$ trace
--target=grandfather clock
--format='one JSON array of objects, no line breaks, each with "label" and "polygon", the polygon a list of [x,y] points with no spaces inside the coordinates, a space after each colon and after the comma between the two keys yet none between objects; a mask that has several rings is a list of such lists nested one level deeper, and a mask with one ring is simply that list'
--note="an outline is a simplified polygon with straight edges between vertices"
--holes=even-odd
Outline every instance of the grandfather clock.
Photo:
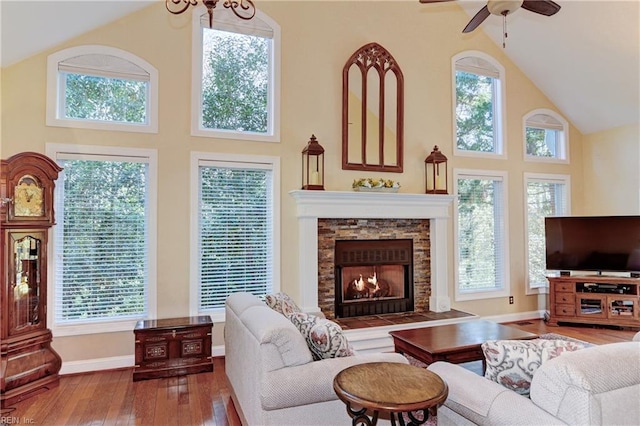
[{"label": "grandfather clock", "polygon": [[58,375],[61,365],[61,357],[51,348],[52,334],[46,325],[47,302],[47,243],[49,230],[55,223],[53,200],[55,182],[61,169],[54,161],[39,153],[23,152],[0,162],[0,242],[2,249],[2,258],[0,264],[1,287],[0,292],[0,401],[3,408],[58,385]]}]

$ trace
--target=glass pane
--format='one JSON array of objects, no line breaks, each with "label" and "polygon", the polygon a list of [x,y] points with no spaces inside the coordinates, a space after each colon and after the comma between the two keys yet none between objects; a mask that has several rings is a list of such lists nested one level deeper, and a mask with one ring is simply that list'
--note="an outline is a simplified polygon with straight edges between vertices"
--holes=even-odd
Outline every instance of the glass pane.
[{"label": "glass pane", "polygon": [[41,247],[41,241],[31,236],[27,236],[14,242],[13,247],[15,263],[14,268],[15,276],[12,281],[14,306],[13,307],[13,324],[12,331],[16,332],[26,327],[37,325],[40,321],[40,272],[39,268],[40,262],[39,258]]},{"label": "glass pane", "polygon": [[367,89],[366,128],[366,164],[380,165],[381,161],[379,147],[380,149],[380,76],[376,68],[372,67],[368,69],[367,78]]},{"label": "glass pane", "polygon": [[347,110],[348,118],[347,130],[348,134],[348,163],[361,164],[365,162],[362,156],[362,141],[363,133],[362,129],[363,119],[362,109],[363,89],[363,77],[362,72],[358,66],[354,64],[349,68],[348,75],[348,112]]},{"label": "glass pane", "polygon": [[547,282],[546,276],[545,239],[545,225],[544,218],[550,216],[557,216],[565,213],[565,188],[564,184],[536,181],[527,182],[527,221],[528,225],[527,234],[528,265],[529,275],[529,287],[539,287],[546,286]]},{"label": "glass pane", "polygon": [[397,124],[397,113],[398,105],[397,101],[398,91],[398,83],[396,75],[392,72],[386,72],[384,84],[385,89],[384,98],[384,113],[385,117],[384,128],[384,164],[398,165],[397,150],[398,143]]},{"label": "glass pane", "polygon": [[271,45],[271,39],[218,30],[203,28],[202,95],[202,127],[209,129],[263,133],[268,133],[269,107],[269,61]]},{"label": "glass pane", "polygon": [[494,121],[493,117],[494,107],[494,92],[493,87],[496,79],[461,71],[456,71],[456,117],[457,149],[482,152],[496,152],[494,138]]},{"label": "glass pane", "polygon": [[501,285],[499,278],[499,267],[501,258],[500,227],[500,207],[497,203],[499,196],[497,192],[500,182],[482,179],[460,179],[458,183],[459,203],[458,231],[459,249],[459,285],[461,290],[495,289]]},{"label": "glass pane", "polygon": [[144,81],[129,80],[68,73],[61,73],[66,81],[64,118],[131,123],[147,123],[147,103],[148,83]]},{"label": "glass pane", "polygon": [[559,131],[554,130],[530,127],[526,127],[526,141],[527,155],[543,157],[558,158]]},{"label": "glass pane", "polygon": [[137,162],[66,160],[60,163],[64,169],[62,221],[62,238],[58,238],[56,250],[61,257],[61,262],[57,262],[56,281],[61,284],[56,286],[56,321],[64,322],[119,318],[144,315],[146,311],[148,266],[147,253],[147,163]]},{"label": "glass pane", "polygon": [[199,223],[200,245],[199,249],[200,283],[199,308],[205,310],[223,308],[227,295],[240,291],[246,291],[262,297],[272,288],[272,201],[270,196],[272,183],[271,171],[213,167],[200,167],[200,214]]}]

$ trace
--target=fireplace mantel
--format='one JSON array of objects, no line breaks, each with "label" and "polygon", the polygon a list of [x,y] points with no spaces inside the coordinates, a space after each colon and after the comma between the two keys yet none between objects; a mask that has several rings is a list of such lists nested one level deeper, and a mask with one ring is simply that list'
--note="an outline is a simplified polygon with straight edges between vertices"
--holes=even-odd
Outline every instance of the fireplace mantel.
[{"label": "fireplace mantel", "polygon": [[452,205],[455,197],[450,195],[437,195],[373,192],[343,191],[318,191],[296,190],[288,192],[296,201],[299,235],[299,291],[301,308],[306,311],[318,311],[318,218],[371,219],[430,219],[431,257],[431,296],[429,300],[429,310],[436,312],[445,312],[450,310],[450,298],[448,294],[448,265],[453,264],[450,260],[451,255],[448,242]]}]

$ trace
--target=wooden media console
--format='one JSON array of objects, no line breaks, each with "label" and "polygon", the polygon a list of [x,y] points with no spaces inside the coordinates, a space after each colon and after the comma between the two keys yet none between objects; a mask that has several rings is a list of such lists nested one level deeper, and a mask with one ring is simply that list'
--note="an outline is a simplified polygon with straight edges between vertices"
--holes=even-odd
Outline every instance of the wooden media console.
[{"label": "wooden media console", "polygon": [[640,278],[610,277],[594,275],[595,276],[570,276],[550,277],[549,308],[550,314],[549,325],[557,326],[559,322],[622,326],[629,327],[640,327]]}]

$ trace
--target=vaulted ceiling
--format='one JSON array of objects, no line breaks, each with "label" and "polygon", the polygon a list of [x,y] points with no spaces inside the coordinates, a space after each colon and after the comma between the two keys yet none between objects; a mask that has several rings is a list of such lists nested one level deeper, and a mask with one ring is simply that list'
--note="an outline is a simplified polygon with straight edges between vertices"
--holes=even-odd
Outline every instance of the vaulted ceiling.
[{"label": "vaulted ceiling", "polygon": [[[605,0],[556,0],[563,8],[553,17],[542,16],[521,9],[507,17],[508,38],[505,52],[518,67],[532,80],[582,133],[587,134],[630,124],[637,124],[640,120],[640,0],[611,1]],[[94,0],[66,1],[0,0],[1,35],[0,65],[6,67],[82,33],[149,5],[153,0],[106,1]],[[501,47],[503,23],[501,17],[491,15],[475,32],[461,36],[465,38],[477,37],[476,32],[483,31]],[[456,1],[471,18],[484,5],[485,1]],[[417,0],[410,0],[415,2],[416,13],[429,13],[429,8],[444,7],[440,5],[419,4]]]}]

